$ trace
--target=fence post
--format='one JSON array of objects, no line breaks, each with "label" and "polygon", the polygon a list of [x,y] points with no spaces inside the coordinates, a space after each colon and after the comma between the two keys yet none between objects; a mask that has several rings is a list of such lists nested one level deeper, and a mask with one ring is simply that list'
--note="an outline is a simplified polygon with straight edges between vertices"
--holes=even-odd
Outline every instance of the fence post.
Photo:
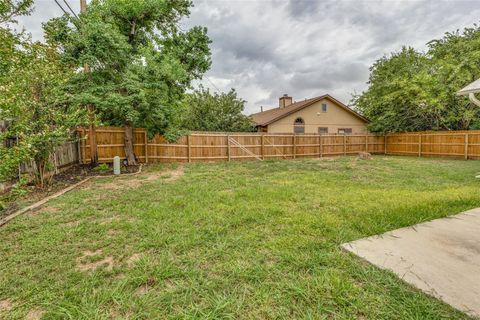
[{"label": "fence post", "polygon": [[83,163],[82,159],[81,148],[81,134],[79,130],[77,128],[76,133],[76,141],[78,157],[78,163],[81,164]]},{"label": "fence post", "polygon": [[365,152],[368,153],[368,134],[366,134],[365,137]]},{"label": "fence post", "polygon": [[227,151],[228,161],[231,161],[231,152],[230,139],[230,135],[227,135]]},{"label": "fence post", "polygon": [[148,139],[147,132],[146,129],[144,133],[145,145],[145,163],[148,163]]},{"label": "fence post", "polygon": [[85,129],[82,129],[82,134],[80,142],[81,143],[82,157],[82,164],[85,164],[86,162],[86,148],[85,133]]},{"label": "fence post", "polygon": [[468,155],[469,139],[469,134],[467,134],[469,133],[465,134],[465,138],[464,138],[465,140],[464,155],[466,161],[468,159]]},{"label": "fence post", "polygon": [[384,153],[386,156],[387,152],[387,134],[384,134]]},{"label": "fence post", "polygon": [[323,147],[322,134],[320,134],[319,138],[320,140],[319,142],[320,154],[321,159],[323,156]]},{"label": "fence post", "polygon": [[296,134],[293,134],[293,157],[295,160],[296,156]]},{"label": "fence post", "polygon": [[191,160],[191,148],[190,135],[187,135],[187,153],[188,161],[190,164]]},{"label": "fence post", "polygon": [[264,134],[262,134],[261,137],[261,157],[263,161],[264,159]]},{"label": "fence post", "polygon": [[344,156],[346,156],[346,135],[344,132],[343,139],[343,144]]},{"label": "fence post", "polygon": [[419,134],[418,142],[419,140],[418,149],[419,147],[418,152],[418,156],[421,157],[422,149],[422,134]]}]

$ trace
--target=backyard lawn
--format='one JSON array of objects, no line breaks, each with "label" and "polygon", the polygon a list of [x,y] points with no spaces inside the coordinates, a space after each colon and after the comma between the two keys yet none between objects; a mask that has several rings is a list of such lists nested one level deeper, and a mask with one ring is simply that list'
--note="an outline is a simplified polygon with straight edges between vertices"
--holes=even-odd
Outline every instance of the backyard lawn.
[{"label": "backyard lawn", "polygon": [[376,268],[340,249],[342,243],[459,212],[480,206],[479,180],[473,178],[480,169],[480,161],[471,161],[377,156],[370,160],[358,160],[354,157],[254,162],[195,163],[183,165],[148,166],[140,176],[98,179],[51,202],[35,212],[19,217],[0,229],[0,318],[11,319],[35,318],[55,319],[59,318],[74,319],[242,318],[371,319],[463,319],[467,316],[405,284],[391,273]]}]

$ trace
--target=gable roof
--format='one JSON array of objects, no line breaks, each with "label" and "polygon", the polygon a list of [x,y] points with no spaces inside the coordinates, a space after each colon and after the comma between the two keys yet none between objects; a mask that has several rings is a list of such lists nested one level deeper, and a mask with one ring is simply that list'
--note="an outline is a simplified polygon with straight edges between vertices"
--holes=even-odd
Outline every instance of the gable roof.
[{"label": "gable roof", "polygon": [[327,99],[341,107],[343,109],[349,112],[363,121],[368,122],[368,120],[364,117],[341,102],[331,96],[327,94],[321,96],[294,103],[284,108],[275,108],[271,109],[261,112],[250,115],[251,119],[259,126],[264,126],[268,125],[289,115],[314,104],[315,103],[324,99]]}]

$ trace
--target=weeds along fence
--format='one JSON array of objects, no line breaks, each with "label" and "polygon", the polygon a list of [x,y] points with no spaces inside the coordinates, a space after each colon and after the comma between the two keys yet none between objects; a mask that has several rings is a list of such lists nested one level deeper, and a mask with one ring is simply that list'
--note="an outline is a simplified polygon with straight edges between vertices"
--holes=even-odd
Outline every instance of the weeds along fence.
[{"label": "weeds along fence", "polygon": [[[255,133],[193,133],[187,136],[183,136],[174,143],[168,143],[164,137],[157,135],[152,139],[147,139],[147,133],[145,129],[137,128],[134,132],[134,150],[139,162],[179,162],[222,161],[268,159],[289,159],[305,157],[316,157],[358,154],[360,152],[368,152],[372,154],[406,155],[413,156],[430,157],[434,156],[467,159],[480,159],[480,130],[473,131],[424,132],[381,135],[366,134],[360,135],[281,134]],[[125,157],[124,146],[124,129],[116,127],[99,127],[96,131],[97,150],[99,161],[107,163],[112,161],[114,156]],[[90,158],[90,143],[88,135],[88,129],[79,129],[77,132],[80,138],[79,145],[80,163],[88,163]]]}]

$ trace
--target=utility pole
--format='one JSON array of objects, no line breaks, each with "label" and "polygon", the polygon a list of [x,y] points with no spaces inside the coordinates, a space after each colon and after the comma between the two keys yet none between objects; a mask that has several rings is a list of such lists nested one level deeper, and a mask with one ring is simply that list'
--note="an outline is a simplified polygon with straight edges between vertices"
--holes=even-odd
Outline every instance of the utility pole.
[{"label": "utility pole", "polygon": [[[88,110],[89,122],[90,149],[91,164],[96,164],[98,161],[97,144],[96,140],[95,113],[95,109],[93,105],[89,104],[87,107]],[[86,0],[80,0],[80,12],[85,12],[87,7]],[[88,64],[84,64],[84,73],[89,73],[90,69]]]}]

